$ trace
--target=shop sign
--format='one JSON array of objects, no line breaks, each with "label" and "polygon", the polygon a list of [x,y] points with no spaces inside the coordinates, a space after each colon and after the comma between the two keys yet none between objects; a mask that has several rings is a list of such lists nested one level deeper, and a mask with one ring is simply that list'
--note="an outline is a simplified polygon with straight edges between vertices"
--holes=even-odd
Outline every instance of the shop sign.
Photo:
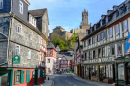
[{"label": "shop sign", "polygon": [[16,54],[13,58],[13,64],[19,64],[20,62],[20,57],[17,55]]}]

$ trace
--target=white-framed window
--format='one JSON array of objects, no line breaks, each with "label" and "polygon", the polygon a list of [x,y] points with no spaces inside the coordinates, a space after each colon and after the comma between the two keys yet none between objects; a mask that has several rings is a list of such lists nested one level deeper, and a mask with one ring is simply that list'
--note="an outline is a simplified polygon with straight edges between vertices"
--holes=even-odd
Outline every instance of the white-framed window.
[{"label": "white-framed window", "polygon": [[18,45],[16,45],[15,52],[16,55],[19,55],[20,53],[20,46]]},{"label": "white-framed window", "polygon": [[103,36],[103,32],[101,32],[101,41],[104,37]]},{"label": "white-framed window", "polygon": [[116,35],[119,34],[119,25],[118,23],[115,27],[116,31]]},{"label": "white-framed window", "polygon": [[124,31],[127,31],[128,27],[128,24],[126,19],[124,22],[123,20],[123,27]]},{"label": "white-framed window", "polygon": [[31,59],[31,51],[32,50],[28,49],[28,59]]},{"label": "white-framed window", "polygon": [[106,24],[108,21],[108,17],[106,17]]},{"label": "white-framed window", "polygon": [[100,26],[102,26],[102,19],[100,22]]},{"label": "white-framed window", "polygon": [[3,7],[3,0],[0,0],[0,9],[4,8]]},{"label": "white-framed window", "polygon": [[92,37],[92,42],[94,45],[95,41],[95,37]]},{"label": "white-framed window", "polygon": [[97,41],[100,41],[100,34],[98,34],[97,37]]},{"label": "white-framed window", "polygon": [[29,16],[29,23],[33,25],[35,28],[36,26],[36,20],[30,13]]},{"label": "white-framed window", "polygon": [[104,39],[105,39],[107,35],[106,30],[104,32]]},{"label": "white-framed window", "polygon": [[19,11],[22,15],[23,13],[23,4],[20,0],[19,2]]},{"label": "white-framed window", "polygon": [[18,22],[17,31],[16,29],[17,33],[21,33],[22,29],[22,25],[19,23]]},{"label": "white-framed window", "polygon": [[111,45],[111,55],[113,56],[115,53],[115,46],[113,45]]},{"label": "white-framed window", "polygon": [[33,32],[30,32],[29,36],[30,40],[32,40]]},{"label": "white-framed window", "polygon": [[109,30],[109,36],[112,37],[113,35],[113,31],[112,26]]},{"label": "white-framed window", "polygon": [[86,47],[86,41],[84,41],[84,47]]},{"label": "white-framed window", "polygon": [[122,44],[120,43],[118,44],[117,45],[117,56],[121,55],[122,53]]}]

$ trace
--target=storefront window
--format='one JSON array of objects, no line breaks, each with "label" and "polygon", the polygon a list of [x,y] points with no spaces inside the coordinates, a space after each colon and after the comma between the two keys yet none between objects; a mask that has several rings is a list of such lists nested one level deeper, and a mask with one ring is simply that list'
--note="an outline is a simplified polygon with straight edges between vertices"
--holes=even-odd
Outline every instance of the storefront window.
[{"label": "storefront window", "polygon": [[96,66],[95,75],[98,76],[98,66]]},{"label": "storefront window", "polygon": [[106,77],[108,77],[109,76],[108,67],[107,65],[106,67]]},{"label": "storefront window", "polygon": [[119,64],[118,67],[118,79],[120,80],[124,80],[124,65],[123,64]]}]

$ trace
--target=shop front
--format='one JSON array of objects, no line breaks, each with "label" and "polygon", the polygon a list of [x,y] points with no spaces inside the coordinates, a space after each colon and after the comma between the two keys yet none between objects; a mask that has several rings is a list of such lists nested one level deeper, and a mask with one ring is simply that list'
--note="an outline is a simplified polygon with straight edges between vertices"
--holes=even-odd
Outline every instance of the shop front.
[{"label": "shop front", "polygon": [[130,55],[126,56],[115,59],[116,63],[115,69],[116,68],[115,70],[116,72],[116,77],[115,82],[116,80],[116,86],[125,86],[130,84]]}]

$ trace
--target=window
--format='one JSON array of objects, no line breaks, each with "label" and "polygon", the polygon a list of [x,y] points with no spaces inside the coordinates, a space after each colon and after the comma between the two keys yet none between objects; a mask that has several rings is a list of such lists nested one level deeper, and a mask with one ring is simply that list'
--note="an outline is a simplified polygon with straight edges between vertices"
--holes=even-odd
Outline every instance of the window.
[{"label": "window", "polygon": [[85,54],[84,58],[85,56],[85,61],[87,59],[86,54],[85,52],[84,56]]},{"label": "window", "polygon": [[91,39],[89,39],[88,42],[89,45],[91,45]]},{"label": "window", "polygon": [[16,46],[16,50],[15,54],[18,55],[20,54],[20,46],[18,45]]},{"label": "window", "polygon": [[86,47],[86,41],[84,41],[84,47]]},{"label": "window", "polygon": [[17,33],[21,33],[22,25],[20,24],[18,24],[17,31]]},{"label": "window", "polygon": [[127,12],[128,10],[128,6],[125,6],[124,8],[124,12]]},{"label": "window", "polygon": [[43,77],[43,69],[40,69],[40,77]]},{"label": "window", "polygon": [[92,59],[92,53],[93,52],[89,51],[89,59]]},{"label": "window", "polygon": [[124,22],[123,20],[123,27],[124,31],[127,31],[128,28],[127,21],[126,19]]},{"label": "window", "polygon": [[50,59],[49,60],[48,58],[47,63],[50,63]]},{"label": "window", "polygon": [[117,44],[117,56],[121,55],[122,53],[122,45],[121,44]]},{"label": "window", "polygon": [[120,16],[119,15],[119,11],[116,12],[116,17]]},{"label": "window", "polygon": [[118,79],[120,80],[124,80],[124,65],[123,64],[119,64],[118,67]]},{"label": "window", "polygon": [[33,32],[30,32],[29,36],[30,40],[32,40]]},{"label": "window", "polygon": [[24,82],[24,70],[15,70],[15,84],[25,83]]},{"label": "window", "polygon": [[100,22],[100,26],[102,26],[102,19]]},{"label": "window", "polygon": [[48,54],[50,54],[50,50],[48,50]]},{"label": "window", "polygon": [[3,7],[3,0],[0,0],[0,9],[4,8]]},{"label": "window", "polygon": [[100,41],[100,34],[98,34],[97,37],[97,41]]},{"label": "window", "polygon": [[106,24],[108,21],[108,17],[106,17]]},{"label": "window", "polygon": [[28,49],[28,59],[31,59],[31,51],[32,50]]},{"label": "window", "polygon": [[105,29],[104,34],[104,39],[105,39],[107,34]]},{"label": "window", "polygon": [[19,2],[19,11],[22,15],[23,13],[23,4],[20,0]]},{"label": "window", "polygon": [[109,36],[112,37],[113,35],[112,26],[109,30]]},{"label": "window", "polygon": [[30,82],[30,70],[26,70],[26,83]]},{"label": "window", "polygon": [[119,25],[118,23],[115,27],[116,31],[116,35],[119,34]]},{"label": "window", "polygon": [[105,57],[105,48],[103,46],[102,51],[102,57]]},{"label": "window", "polygon": [[96,57],[95,54],[95,50],[93,50],[93,59],[97,58]]},{"label": "window", "polygon": [[101,41],[103,38],[103,31],[101,34]]},{"label": "window", "polygon": [[115,53],[115,48],[113,44],[111,47],[111,55],[114,55]]},{"label": "window", "polygon": [[95,37],[92,37],[92,42],[94,45],[95,41]]},{"label": "window", "polygon": [[98,49],[98,58],[101,58],[101,49]]}]

